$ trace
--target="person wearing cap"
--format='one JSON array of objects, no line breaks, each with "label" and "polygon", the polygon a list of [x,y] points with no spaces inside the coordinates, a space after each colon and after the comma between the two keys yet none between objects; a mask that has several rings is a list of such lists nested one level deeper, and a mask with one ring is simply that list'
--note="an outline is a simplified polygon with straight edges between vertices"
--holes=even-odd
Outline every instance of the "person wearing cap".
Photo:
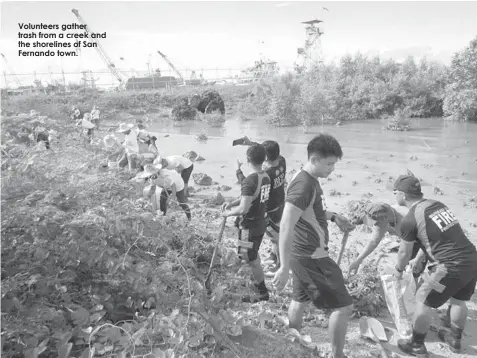
[{"label": "person wearing cap", "polygon": [[184,188],[186,199],[189,195],[188,188],[188,183],[194,168],[193,162],[189,159],[179,155],[171,155],[166,157],[162,157],[158,156],[153,163],[161,164],[163,168],[177,171],[181,176],[184,182]]},{"label": "person wearing cap", "polygon": [[167,202],[168,196],[174,197],[175,196],[179,205],[185,213],[188,220],[191,221],[191,212],[189,207],[186,202],[187,202],[185,195],[185,185],[183,180],[179,173],[175,170],[165,169],[160,165],[156,165],[157,168],[160,168],[157,179],[155,179],[154,183],[159,186],[165,189],[161,195],[161,205],[164,209],[163,212],[166,216],[167,208]]},{"label": "person wearing cap", "polygon": [[[142,180],[155,186],[159,186],[163,189],[160,195],[160,203],[158,207],[160,211],[162,211],[165,216],[168,208],[167,202],[170,197],[176,197],[179,205],[185,213],[188,220],[191,221],[191,212],[189,206],[185,203],[184,188],[183,180],[177,172],[173,170],[163,169],[160,164],[152,165],[154,164],[147,164],[142,172],[138,173],[134,179],[136,183],[140,183]],[[155,192],[149,189],[145,195],[150,197]],[[153,201],[158,200],[154,197],[151,197]]]},{"label": "person wearing cap", "polygon": [[[399,237],[402,221],[404,217],[408,212],[407,208],[396,206],[392,206],[386,203],[380,202],[367,204],[364,217],[353,222],[353,224],[358,225],[362,224],[366,225],[372,229],[371,239],[356,259],[349,265],[349,273],[353,275],[358,271],[359,267],[362,263],[377,247],[384,237],[386,233]],[[414,245],[410,263],[413,270],[413,275],[416,281],[424,271],[427,263],[424,252],[418,245]]]},{"label": "person wearing cap", "polygon": [[477,250],[465,234],[459,222],[449,208],[441,202],[423,197],[419,180],[415,177],[410,175],[400,175],[393,186],[397,204],[408,208],[409,212],[403,219],[401,226],[401,241],[395,268],[394,276],[399,279],[408,263],[415,245],[422,247],[429,261],[429,274],[424,276],[424,281],[417,291],[412,338],[398,340],[398,346],[401,351],[412,355],[427,356],[427,350],[424,341],[429,329],[432,317],[432,310],[438,308],[450,300],[444,327],[437,332],[441,341],[447,343],[452,351],[459,352],[461,348],[461,339],[467,318],[467,310],[466,302],[470,300],[474,292],[477,281]]},{"label": "person wearing cap", "polygon": [[123,157],[119,161],[119,163],[127,163],[129,171],[132,172],[132,170],[136,168],[138,159],[139,150],[139,146],[137,138],[138,131],[135,128],[133,131],[134,125],[132,124],[121,123],[117,131],[115,132],[121,133],[125,136],[124,141],[122,145],[125,150]]},{"label": "person wearing cap", "polygon": [[99,130],[100,118],[100,112],[98,108],[99,107],[95,105],[92,107],[91,114],[92,120],[94,124],[95,124],[97,129]]},{"label": "person wearing cap", "polygon": [[76,121],[76,126],[82,125],[80,126],[84,129],[82,129],[82,135],[86,134],[88,142],[90,142],[91,143],[94,131],[94,125],[91,121],[91,114],[89,113],[85,113],[81,118],[77,118]]}]

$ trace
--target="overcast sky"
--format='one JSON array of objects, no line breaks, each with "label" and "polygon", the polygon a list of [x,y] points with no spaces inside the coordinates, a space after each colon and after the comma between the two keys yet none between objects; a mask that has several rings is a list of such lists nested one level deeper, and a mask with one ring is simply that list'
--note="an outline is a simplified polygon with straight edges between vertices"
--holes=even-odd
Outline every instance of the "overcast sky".
[{"label": "overcast sky", "polygon": [[258,58],[260,52],[277,61],[282,68],[292,67],[296,57],[296,49],[303,46],[305,38],[304,27],[300,22],[318,18],[324,21],[322,43],[325,61],[335,60],[346,53],[359,51],[370,54],[380,53],[385,57],[393,56],[399,59],[408,55],[423,56],[448,62],[454,52],[461,50],[477,35],[477,2],[309,2],[245,2],[239,1],[201,2],[158,1],[152,2],[38,2],[1,2],[1,47],[15,73],[41,72],[76,71],[87,69],[98,70],[106,68],[95,49],[83,49],[81,56],[74,58],[35,58],[19,57],[17,43],[18,23],[70,24],[78,21],[70,10],[75,7],[93,32],[107,32],[107,39],[101,40],[102,45],[117,67],[127,69],[145,70],[149,59],[153,68],[169,69],[167,65],[155,51],[162,50],[178,69],[193,68],[200,69],[227,68],[236,69],[252,65]]}]

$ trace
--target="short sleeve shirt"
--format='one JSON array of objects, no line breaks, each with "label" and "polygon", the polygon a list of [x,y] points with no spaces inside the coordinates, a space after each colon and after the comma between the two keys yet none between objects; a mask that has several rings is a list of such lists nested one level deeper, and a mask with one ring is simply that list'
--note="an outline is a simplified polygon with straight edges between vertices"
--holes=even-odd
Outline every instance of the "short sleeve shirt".
[{"label": "short sleeve shirt", "polygon": [[191,160],[182,156],[178,155],[173,155],[163,158],[167,160],[168,164],[167,168],[170,169],[176,169],[180,166],[181,166],[185,169],[190,167],[193,164]]},{"label": "short sleeve shirt", "polygon": [[241,226],[248,229],[254,229],[258,232],[261,233],[265,232],[267,224],[266,218],[267,210],[267,203],[269,199],[270,191],[270,179],[265,171],[260,173],[252,173],[243,180],[241,186],[241,196],[246,196],[254,198],[248,212],[242,217]]},{"label": "short sleeve shirt", "polygon": [[463,231],[458,221],[448,207],[441,202],[429,199],[425,199],[418,202],[410,209],[408,214],[404,217],[401,229],[401,239],[410,242],[419,242],[425,251],[430,261],[436,264],[443,264],[449,272],[472,270],[477,270],[477,252],[475,246],[472,244]]},{"label": "short sleeve shirt", "polygon": [[289,203],[303,211],[294,229],[294,238],[291,251],[291,255],[296,257],[315,258],[321,258],[328,257],[328,242],[329,238],[328,225],[326,217],[326,211],[323,204],[323,191],[317,179],[311,176],[308,172],[301,170],[295,174],[287,189],[286,203]]},{"label": "short sleeve shirt", "polygon": [[[284,205],[285,197],[285,190],[284,186],[286,173],[286,161],[281,156],[279,162],[278,166],[268,168],[266,171],[269,177],[271,182],[271,186],[270,195],[267,207],[270,217],[271,212],[279,211],[281,213],[278,209]],[[279,217],[277,221],[281,220]]]},{"label": "short sleeve shirt", "polygon": [[176,191],[178,192],[184,189],[184,182],[182,178],[179,173],[178,173],[174,170],[165,169],[161,169],[158,178],[156,179],[159,186],[160,186],[167,190],[171,190],[173,183],[176,187]]}]

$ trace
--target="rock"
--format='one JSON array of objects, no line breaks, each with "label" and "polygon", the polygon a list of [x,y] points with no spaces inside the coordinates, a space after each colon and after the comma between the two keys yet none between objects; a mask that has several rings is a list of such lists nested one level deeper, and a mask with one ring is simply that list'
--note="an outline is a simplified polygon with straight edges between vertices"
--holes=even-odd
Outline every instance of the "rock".
[{"label": "rock", "polygon": [[209,176],[205,174],[201,173],[196,173],[192,174],[194,182],[198,185],[208,186],[212,185],[212,178]]},{"label": "rock", "polygon": [[226,185],[222,185],[220,188],[221,191],[228,191],[232,189],[232,187]]},{"label": "rock", "polygon": [[212,89],[208,89],[201,94],[196,94],[191,98],[190,103],[190,107],[194,108],[203,113],[211,113],[217,110],[223,115],[225,114],[225,109],[224,102],[220,95],[217,91]]},{"label": "rock", "polygon": [[192,161],[195,161],[197,159],[198,155],[195,151],[189,151],[185,153],[184,152],[183,157],[184,157]]},{"label": "rock", "polygon": [[210,199],[209,203],[215,205],[222,205],[225,201],[225,199],[219,191],[212,199]]}]

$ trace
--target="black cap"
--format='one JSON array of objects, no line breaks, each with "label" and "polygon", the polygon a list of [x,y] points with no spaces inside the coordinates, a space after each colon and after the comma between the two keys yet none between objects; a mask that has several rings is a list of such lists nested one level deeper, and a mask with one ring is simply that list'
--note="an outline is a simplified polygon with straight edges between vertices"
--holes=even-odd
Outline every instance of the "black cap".
[{"label": "black cap", "polygon": [[422,194],[420,182],[416,177],[408,175],[400,175],[396,180],[394,184],[394,190],[397,190],[403,192],[407,194],[416,195],[420,195]]}]

